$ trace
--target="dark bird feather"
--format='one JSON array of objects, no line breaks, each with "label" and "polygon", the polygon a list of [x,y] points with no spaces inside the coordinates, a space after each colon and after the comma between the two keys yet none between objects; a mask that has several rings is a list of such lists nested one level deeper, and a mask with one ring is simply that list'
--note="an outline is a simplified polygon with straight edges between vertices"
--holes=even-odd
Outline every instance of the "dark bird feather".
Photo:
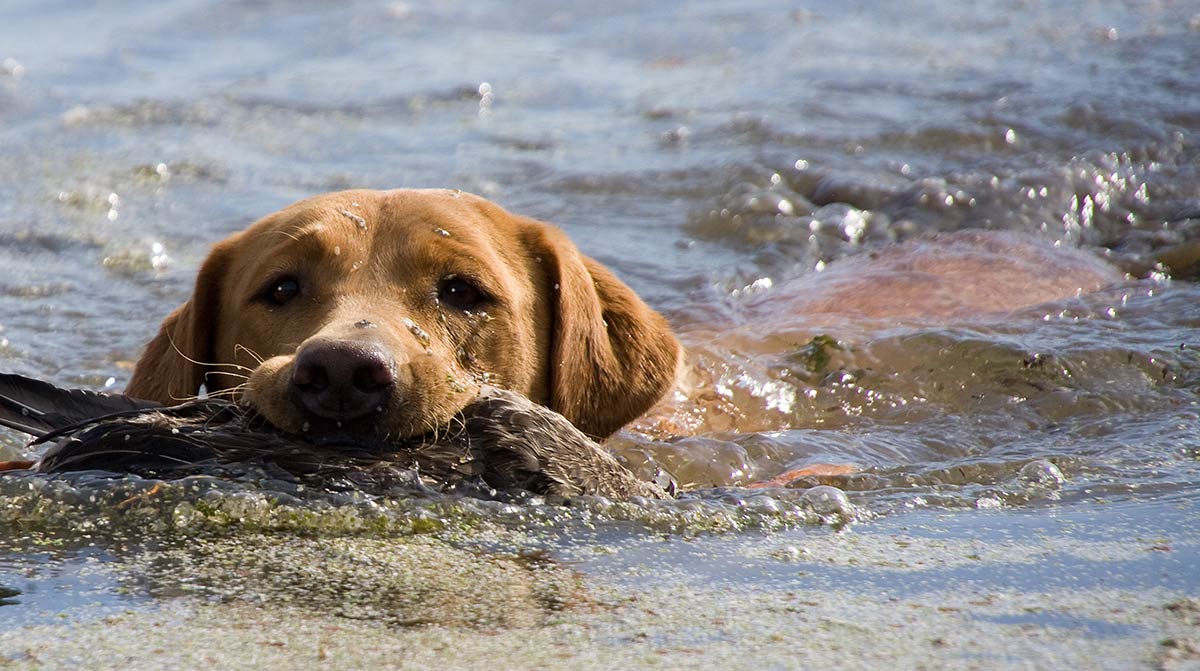
[{"label": "dark bird feather", "polygon": [[37,437],[86,421],[125,412],[135,412],[160,406],[156,403],[124,396],[79,389],[64,389],[46,382],[10,373],[0,373],[0,424]]},{"label": "dark bird feather", "polygon": [[381,491],[396,482],[412,482],[403,476],[414,469],[428,485],[443,489],[478,480],[497,490],[524,490],[563,498],[585,494],[625,499],[635,496],[666,498],[673,494],[673,482],[663,486],[638,479],[605,450],[560,415],[513,392],[487,387],[451,424],[459,429],[444,429],[431,436],[380,444],[361,443],[347,436],[292,435],[280,431],[251,409],[223,399],[200,399],[168,407],[123,396],[55,387],[47,383],[11,374],[0,374],[0,424],[36,436],[31,446],[50,445],[34,468],[45,473],[97,470],[164,478],[258,466],[317,484],[339,481]]}]

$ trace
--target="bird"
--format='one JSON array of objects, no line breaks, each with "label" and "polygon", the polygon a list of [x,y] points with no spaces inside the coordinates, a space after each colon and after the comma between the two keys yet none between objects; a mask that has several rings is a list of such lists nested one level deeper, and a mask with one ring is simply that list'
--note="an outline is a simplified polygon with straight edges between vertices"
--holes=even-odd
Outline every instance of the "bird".
[{"label": "bird", "polygon": [[28,447],[45,452],[35,461],[0,462],[0,474],[19,470],[47,474],[95,470],[171,480],[197,474],[235,475],[256,468],[308,484],[360,488],[377,494],[415,485],[427,491],[473,491],[478,484],[496,491],[525,491],[563,501],[580,495],[601,496],[616,500],[674,498],[676,487],[672,478],[661,470],[652,481],[638,478],[603,447],[585,435],[565,417],[514,392],[486,385],[448,426],[422,437],[372,442],[346,435],[300,435],[281,432],[248,406],[225,398],[197,398],[169,406],[120,394],[66,388],[12,373],[0,373],[0,425],[34,436]]}]

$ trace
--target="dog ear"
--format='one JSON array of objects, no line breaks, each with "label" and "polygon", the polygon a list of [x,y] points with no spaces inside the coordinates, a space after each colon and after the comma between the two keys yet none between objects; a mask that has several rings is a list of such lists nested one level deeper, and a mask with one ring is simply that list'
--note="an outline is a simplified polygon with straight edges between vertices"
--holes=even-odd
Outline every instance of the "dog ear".
[{"label": "dog ear", "polygon": [[191,298],[172,312],[162,323],[159,332],[147,345],[136,365],[131,379],[125,391],[126,395],[171,405],[194,397],[206,380],[207,365],[214,361],[214,342],[215,328],[219,319],[221,288],[230,255],[230,243],[226,241],[215,246],[202,265],[197,277]]},{"label": "dog ear", "polygon": [[534,253],[535,268],[541,267],[542,290],[548,299],[550,318],[550,349],[548,363],[548,405],[590,436],[603,439],[650,409],[673,385],[682,350],[664,317],[647,306],[636,293],[599,263],[583,255],[563,232],[552,226],[530,220],[526,232],[526,246]]}]

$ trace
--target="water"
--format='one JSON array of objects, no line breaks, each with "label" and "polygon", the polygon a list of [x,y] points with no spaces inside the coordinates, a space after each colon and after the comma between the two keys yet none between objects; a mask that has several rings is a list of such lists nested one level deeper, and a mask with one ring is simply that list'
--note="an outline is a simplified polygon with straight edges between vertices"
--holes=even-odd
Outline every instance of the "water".
[{"label": "water", "polygon": [[[513,515],[552,527],[575,514],[637,536],[644,527],[683,533],[727,529],[740,544],[752,531],[856,520],[859,529],[909,515],[988,509],[987,528],[1054,508],[1095,516],[1114,501],[1134,520],[1173,500],[1189,511],[1173,529],[1194,528],[1198,467],[1200,253],[1200,8],[1188,3],[1018,2],[868,2],[542,3],[307,3],[166,1],[92,4],[9,2],[0,12],[0,315],[0,368],[72,385],[121,388],[161,317],[185,298],[209,245],[260,216],[315,192],[351,187],[449,186],[483,194],[512,210],[560,224],[584,251],[608,265],[665,315],[748,419],[695,438],[663,442],[624,432],[612,444],[638,470],[661,465],[700,491],[681,503],[644,507],[587,506],[572,515],[538,508],[431,512],[484,520]],[[752,314],[782,286],[834,261],[930,232],[975,228],[1022,232],[1106,258],[1129,277],[1106,290],[997,318],[900,326],[784,318],[764,327]],[[8,481],[0,521],[12,530],[28,515],[61,539],[80,518],[121,519],[111,488],[151,485],[62,484],[54,505],[39,506],[22,482]],[[301,493],[282,516],[271,499],[232,515],[252,527],[332,529],[364,505]],[[801,481],[767,494],[737,487],[812,462],[854,463],[860,473]],[[817,513],[803,491],[819,483],[846,490],[854,510],[831,520]],[[206,494],[217,508],[281,485],[266,481],[229,494]],[[401,533],[413,510],[395,501],[384,506],[387,533]],[[175,504],[200,494],[177,493],[145,509],[171,519]],[[0,459],[21,454],[19,436],[0,436]],[[7,566],[42,566],[47,560],[32,551]],[[683,571],[700,560],[680,555],[667,562]],[[354,520],[354,534],[380,528]],[[95,489],[99,504],[78,498]]]}]

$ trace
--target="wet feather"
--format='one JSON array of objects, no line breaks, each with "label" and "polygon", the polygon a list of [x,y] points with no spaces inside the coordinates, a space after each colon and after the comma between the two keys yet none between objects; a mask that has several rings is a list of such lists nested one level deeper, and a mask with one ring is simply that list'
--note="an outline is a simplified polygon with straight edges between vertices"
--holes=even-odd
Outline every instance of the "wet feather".
[{"label": "wet feather", "polygon": [[583,434],[564,417],[513,392],[488,387],[451,422],[427,436],[382,444],[365,443],[348,437],[295,435],[280,432],[251,409],[221,398],[198,399],[174,406],[163,406],[123,396],[65,389],[12,374],[0,374],[0,424],[35,435],[31,447],[49,446],[33,468],[44,473],[94,470],[173,479],[200,473],[236,473],[256,467],[314,484],[346,483],[373,491],[387,491],[394,483],[412,484],[414,472],[425,487],[442,490],[479,483],[498,490],[524,490],[559,498],[590,494],[625,499],[635,496],[669,498],[668,487],[638,479],[602,447]]}]

